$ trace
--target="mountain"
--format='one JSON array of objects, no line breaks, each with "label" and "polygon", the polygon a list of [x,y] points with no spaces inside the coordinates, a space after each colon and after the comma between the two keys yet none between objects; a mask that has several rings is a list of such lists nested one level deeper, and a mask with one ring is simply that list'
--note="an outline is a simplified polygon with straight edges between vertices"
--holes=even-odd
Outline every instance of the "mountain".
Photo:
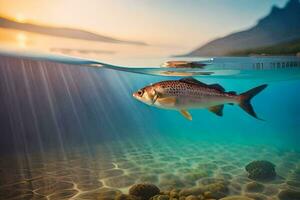
[{"label": "mountain", "polygon": [[130,41],[117,39],[110,37],[105,36],[87,31],[79,29],[61,27],[57,27],[40,25],[29,23],[21,23],[2,17],[0,17],[0,28],[4,28],[21,30],[24,31],[37,33],[46,35],[62,37],[68,38],[85,40],[102,42],[115,43],[120,43],[138,45],[147,45],[146,43],[137,41]]},{"label": "mountain", "polygon": [[242,50],[234,52],[232,52],[228,55],[233,56],[239,56],[258,55],[300,55],[300,39],[296,39],[298,40],[293,40],[291,41],[278,44],[272,46],[262,47],[251,49]]},{"label": "mountain", "polygon": [[265,17],[258,21],[258,23],[253,27],[247,30],[231,34],[222,38],[217,39],[212,41],[197,49],[183,56],[222,56],[229,55],[233,52],[270,46],[298,39],[300,39],[300,4],[299,0],[290,0],[284,8],[279,8],[274,6],[269,14]]}]

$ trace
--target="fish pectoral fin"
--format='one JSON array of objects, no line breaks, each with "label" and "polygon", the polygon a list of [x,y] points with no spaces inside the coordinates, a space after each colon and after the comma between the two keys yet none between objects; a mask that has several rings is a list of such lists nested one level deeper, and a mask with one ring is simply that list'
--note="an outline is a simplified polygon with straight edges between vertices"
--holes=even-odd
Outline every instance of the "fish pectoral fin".
[{"label": "fish pectoral fin", "polygon": [[155,94],[152,101],[152,104],[155,104],[156,100],[157,100],[158,96],[159,95]]},{"label": "fish pectoral fin", "polygon": [[159,96],[159,94],[154,88],[154,94],[152,102],[152,104],[156,104],[155,103],[157,100]]},{"label": "fish pectoral fin", "polygon": [[183,109],[179,111],[185,118],[191,121],[192,119],[192,115],[186,110]]},{"label": "fish pectoral fin", "polygon": [[154,88],[154,94],[153,94],[149,97],[152,98],[152,104],[156,104],[155,103],[157,100],[161,95],[162,94],[158,93]]},{"label": "fish pectoral fin", "polygon": [[210,111],[214,113],[219,116],[223,116],[223,109],[224,105],[216,105],[218,106],[213,106],[208,108],[209,110]]},{"label": "fish pectoral fin", "polygon": [[174,97],[166,97],[162,98],[157,98],[157,100],[160,104],[175,105],[176,102],[176,98]]}]

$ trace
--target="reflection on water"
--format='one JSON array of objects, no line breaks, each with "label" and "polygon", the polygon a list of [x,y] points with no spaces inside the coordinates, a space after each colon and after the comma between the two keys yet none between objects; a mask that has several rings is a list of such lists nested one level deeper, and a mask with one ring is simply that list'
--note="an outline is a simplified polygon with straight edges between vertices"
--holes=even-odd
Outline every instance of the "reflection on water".
[{"label": "reflection on water", "polygon": [[19,32],[21,33],[18,33],[16,38],[17,42],[19,48],[26,48],[27,46],[27,37],[25,33],[23,32]]}]

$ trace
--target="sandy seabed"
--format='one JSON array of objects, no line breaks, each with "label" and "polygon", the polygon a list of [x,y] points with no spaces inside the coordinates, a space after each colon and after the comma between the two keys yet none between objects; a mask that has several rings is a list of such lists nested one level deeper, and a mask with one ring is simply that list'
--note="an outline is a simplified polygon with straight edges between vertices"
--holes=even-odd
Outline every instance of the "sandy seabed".
[{"label": "sandy seabed", "polygon": [[[79,148],[62,154],[55,151],[44,152],[42,156],[37,154],[10,156],[12,155],[2,156],[0,163],[0,199],[75,199],[79,200],[96,199],[113,199],[121,193],[127,194],[129,189],[133,184],[146,182],[154,184],[161,189],[161,194],[167,195],[172,199],[183,199],[193,193],[194,197],[200,199],[220,199],[226,196],[238,195],[259,200],[269,199],[276,200],[297,200],[300,194],[300,153],[295,151],[281,150],[268,146],[256,146],[211,142],[196,142],[177,140],[162,140],[158,141],[140,141],[136,142],[128,141],[107,143],[103,145],[94,146],[92,151],[84,151]],[[257,182],[249,179],[244,167],[250,162],[256,160],[268,160],[276,165],[277,178],[271,181]],[[196,194],[197,188],[208,188],[209,192]],[[217,189],[213,189],[217,184]],[[214,196],[214,192],[219,193]]]}]

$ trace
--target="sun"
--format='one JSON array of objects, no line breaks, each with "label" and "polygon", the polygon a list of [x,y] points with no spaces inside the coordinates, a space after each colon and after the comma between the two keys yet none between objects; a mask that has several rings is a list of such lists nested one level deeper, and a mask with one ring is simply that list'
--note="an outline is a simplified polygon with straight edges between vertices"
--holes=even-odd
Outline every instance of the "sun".
[{"label": "sun", "polygon": [[26,21],[26,19],[24,15],[20,13],[16,15],[15,20],[20,23],[25,23]]}]

